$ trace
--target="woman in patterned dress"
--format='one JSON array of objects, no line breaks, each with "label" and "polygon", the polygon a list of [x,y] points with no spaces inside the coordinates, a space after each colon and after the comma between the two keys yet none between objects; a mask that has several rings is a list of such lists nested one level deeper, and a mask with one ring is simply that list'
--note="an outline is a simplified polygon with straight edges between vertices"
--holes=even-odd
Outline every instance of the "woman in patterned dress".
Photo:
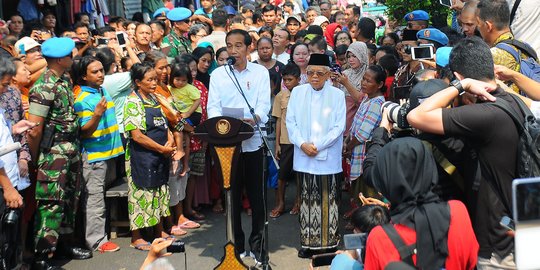
[{"label": "woman in patterned dress", "polygon": [[128,141],[125,157],[126,161],[126,172],[128,180],[128,209],[130,220],[130,228],[132,232],[131,247],[141,250],[149,250],[151,245],[143,239],[140,232],[142,228],[154,227],[154,237],[171,237],[163,231],[162,218],[170,215],[169,204],[169,190],[167,185],[169,173],[169,160],[176,150],[172,146],[174,142],[172,134],[169,130],[166,118],[153,93],[157,86],[157,73],[150,64],[137,64],[132,67],[131,74],[134,90],[132,94],[127,97],[124,109],[124,126]]}]

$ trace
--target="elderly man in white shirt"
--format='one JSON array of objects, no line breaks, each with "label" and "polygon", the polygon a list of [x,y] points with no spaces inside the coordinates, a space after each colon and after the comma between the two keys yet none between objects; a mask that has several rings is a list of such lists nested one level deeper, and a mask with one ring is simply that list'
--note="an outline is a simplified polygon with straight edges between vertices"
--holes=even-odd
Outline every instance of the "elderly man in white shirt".
[{"label": "elderly man in white shirt", "polygon": [[302,258],[308,258],[315,254],[329,252],[335,249],[339,243],[339,216],[338,212],[339,185],[342,178],[342,157],[343,135],[345,128],[346,108],[344,95],[342,91],[334,87],[327,81],[331,75],[329,58],[323,54],[312,54],[307,68],[308,82],[310,83],[295,87],[290,96],[286,121],[290,140],[295,146],[293,164],[293,169],[297,172],[300,182],[300,234],[302,248],[298,251],[298,256]]},{"label": "elderly man in white shirt", "polygon": [[[264,125],[268,120],[268,116],[271,106],[270,100],[271,90],[269,74],[267,69],[263,66],[248,62],[247,57],[249,47],[252,41],[248,33],[243,30],[236,29],[229,32],[226,37],[227,49],[228,54],[236,59],[232,70],[226,65],[218,68],[211,74],[207,110],[209,118],[223,115],[224,108],[231,109],[243,110],[243,120],[253,126],[258,125]],[[262,234],[264,225],[263,178],[263,156],[261,135],[256,132],[253,137],[243,142],[237,169],[237,176],[236,182],[232,188],[233,204],[233,226],[236,251],[243,257],[248,254],[253,257],[259,262],[268,255],[262,246]],[[245,186],[252,211],[252,230],[249,240],[251,251],[247,253],[244,247],[245,238],[240,219],[242,189]],[[242,89],[249,103],[253,107],[257,120],[257,124],[253,119],[248,107],[237,86]],[[238,78],[238,86],[232,74]]]}]

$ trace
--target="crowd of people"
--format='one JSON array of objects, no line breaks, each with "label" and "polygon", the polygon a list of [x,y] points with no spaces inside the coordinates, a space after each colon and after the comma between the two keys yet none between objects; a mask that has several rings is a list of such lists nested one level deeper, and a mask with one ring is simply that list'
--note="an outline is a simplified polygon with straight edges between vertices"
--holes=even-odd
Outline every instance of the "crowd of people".
[{"label": "crowd of people", "polygon": [[[534,68],[539,42],[526,22],[532,20],[524,10],[532,1],[481,0],[453,1],[449,13],[453,26],[430,25],[431,15],[422,10],[411,10],[402,18],[362,15],[360,6],[339,1],[263,1],[242,3],[240,10],[220,0],[201,0],[197,10],[163,1],[165,6],[128,19],[112,16],[105,19],[108,24],[97,28],[92,15],[79,12],[72,27],[57,25],[54,11],[45,9],[39,22],[26,21],[21,14],[12,15],[0,28],[2,35],[0,51],[0,147],[20,142],[20,149],[0,156],[0,213],[15,211],[18,225],[14,228],[0,222],[3,242],[14,248],[0,250],[2,265],[13,267],[23,264],[32,269],[60,269],[51,258],[89,259],[93,252],[114,252],[121,248],[107,237],[105,191],[119,181],[128,181],[128,213],[132,248],[151,252],[143,267],[150,267],[168,244],[202,225],[201,205],[210,205],[214,213],[224,213],[222,184],[206,143],[193,134],[196,127],[208,119],[233,113],[249,125],[264,130],[243,142],[231,194],[235,252],[242,258],[252,256],[258,264],[267,262],[269,255],[264,240],[265,215],[275,219],[286,213],[299,216],[301,242],[298,256],[306,259],[318,254],[338,252],[330,269],[383,269],[396,260],[416,269],[515,269],[513,235],[498,223],[505,216],[512,217],[511,181],[521,176],[520,135],[523,131],[506,111],[492,104],[503,102],[523,119],[528,109],[540,118],[540,80],[523,70],[523,65]],[[265,209],[264,153],[262,136],[267,136],[281,168],[270,177],[277,178],[275,202],[268,214]],[[339,222],[345,218],[347,231],[366,234],[363,249],[338,251],[342,238]],[[240,224],[243,210],[251,219],[251,232],[247,240]],[[293,206],[286,205],[285,187],[296,188]],[[346,213],[339,213],[342,193],[349,192]],[[427,48],[428,56],[418,52]]]}]

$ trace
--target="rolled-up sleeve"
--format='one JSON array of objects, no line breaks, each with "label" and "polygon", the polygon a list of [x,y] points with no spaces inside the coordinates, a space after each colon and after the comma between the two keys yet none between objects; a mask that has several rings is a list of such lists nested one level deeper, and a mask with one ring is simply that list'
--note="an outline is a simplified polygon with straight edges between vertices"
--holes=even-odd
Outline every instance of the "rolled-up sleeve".
[{"label": "rolled-up sleeve", "polygon": [[221,79],[219,76],[223,74],[216,74],[220,70],[216,70],[210,78],[210,81],[208,93],[207,114],[209,119],[215,117],[223,115],[222,114],[222,108],[221,110],[219,87]]}]

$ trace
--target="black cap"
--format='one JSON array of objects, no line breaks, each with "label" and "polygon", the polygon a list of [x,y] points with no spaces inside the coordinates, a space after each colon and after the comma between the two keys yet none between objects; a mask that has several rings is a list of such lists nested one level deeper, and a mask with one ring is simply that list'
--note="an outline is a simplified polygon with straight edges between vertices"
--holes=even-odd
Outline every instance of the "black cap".
[{"label": "black cap", "polygon": [[330,62],[329,57],[325,54],[312,54],[308,63],[308,65],[325,66],[330,67]]}]

